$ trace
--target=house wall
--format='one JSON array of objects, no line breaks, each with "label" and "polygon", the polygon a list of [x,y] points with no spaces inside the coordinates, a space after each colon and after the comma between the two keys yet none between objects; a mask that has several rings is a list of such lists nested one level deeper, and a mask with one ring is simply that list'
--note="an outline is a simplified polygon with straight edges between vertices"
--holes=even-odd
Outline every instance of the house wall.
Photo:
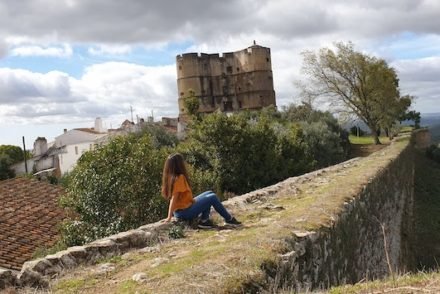
[{"label": "house wall", "polygon": [[[14,170],[15,174],[18,175],[22,175],[26,173],[25,167],[25,163],[24,161],[15,164],[11,166],[11,169]],[[28,172],[31,173],[35,162],[34,159],[28,159],[27,162]]]},{"label": "house wall", "polygon": [[55,138],[55,146],[61,147],[60,146],[76,144],[83,143],[92,142],[98,139],[107,135],[108,134],[95,134],[77,130],[73,129]]},{"label": "house wall", "polygon": [[88,142],[80,143],[78,144],[68,145],[65,147],[66,153],[59,154],[59,163],[60,167],[61,175],[63,175],[67,172],[68,172],[72,171],[81,155],[86,152],[94,149],[95,148],[95,144],[92,140]]}]

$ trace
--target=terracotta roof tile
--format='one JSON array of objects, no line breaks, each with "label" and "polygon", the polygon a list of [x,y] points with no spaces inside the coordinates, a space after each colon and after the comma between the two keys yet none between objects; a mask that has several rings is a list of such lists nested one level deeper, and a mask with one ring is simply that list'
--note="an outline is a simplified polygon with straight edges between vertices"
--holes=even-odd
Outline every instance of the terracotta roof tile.
[{"label": "terracotta roof tile", "polygon": [[63,211],[58,205],[58,199],[64,192],[63,188],[33,179],[21,178],[0,181],[0,267],[19,270],[24,262],[30,259],[34,251],[40,247],[50,247],[54,245],[58,238],[57,226],[63,218]]}]

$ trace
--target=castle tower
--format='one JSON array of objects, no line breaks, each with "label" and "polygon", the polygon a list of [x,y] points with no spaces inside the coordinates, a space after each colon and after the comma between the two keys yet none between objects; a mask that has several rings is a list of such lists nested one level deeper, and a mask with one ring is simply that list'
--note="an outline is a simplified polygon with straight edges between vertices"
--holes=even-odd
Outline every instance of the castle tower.
[{"label": "castle tower", "polygon": [[273,84],[270,49],[255,44],[243,50],[234,52],[220,54],[192,53],[183,54],[176,57],[179,115],[184,121],[186,116],[184,105],[184,99],[189,96],[191,91],[199,100],[199,113],[210,113],[219,109],[224,112],[233,112],[248,109],[260,109],[264,107],[272,105],[276,106],[275,95]]}]

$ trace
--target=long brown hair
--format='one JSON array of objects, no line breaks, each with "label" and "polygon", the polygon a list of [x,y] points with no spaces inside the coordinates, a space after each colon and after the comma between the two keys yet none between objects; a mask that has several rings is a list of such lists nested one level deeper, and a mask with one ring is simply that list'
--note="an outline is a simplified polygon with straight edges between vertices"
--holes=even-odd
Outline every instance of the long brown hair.
[{"label": "long brown hair", "polygon": [[188,182],[189,180],[188,175],[184,159],[182,155],[178,153],[176,153],[169,156],[168,157],[164,165],[162,180],[162,196],[166,199],[170,199],[172,195],[172,191],[173,187],[175,181],[179,175],[184,175]]}]

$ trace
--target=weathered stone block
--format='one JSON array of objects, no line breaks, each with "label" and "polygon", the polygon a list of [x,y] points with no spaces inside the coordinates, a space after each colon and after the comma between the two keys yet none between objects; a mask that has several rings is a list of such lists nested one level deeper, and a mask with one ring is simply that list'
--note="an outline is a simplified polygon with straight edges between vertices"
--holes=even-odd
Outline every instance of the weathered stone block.
[{"label": "weathered stone block", "polygon": [[16,285],[17,281],[16,275],[10,270],[2,269],[0,267],[0,290],[4,289],[8,287],[12,287]]},{"label": "weathered stone block", "polygon": [[44,287],[44,288],[48,286],[48,281],[40,274],[28,268],[26,269],[22,269],[22,270],[17,277],[18,281],[18,284],[23,287],[25,286],[34,287]]}]

